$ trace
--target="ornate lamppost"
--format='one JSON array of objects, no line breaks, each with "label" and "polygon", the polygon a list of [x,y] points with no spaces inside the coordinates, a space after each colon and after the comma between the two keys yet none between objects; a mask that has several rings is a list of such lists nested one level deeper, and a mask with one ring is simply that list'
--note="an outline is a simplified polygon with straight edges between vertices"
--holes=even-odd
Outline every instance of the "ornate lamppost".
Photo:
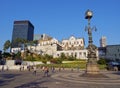
[{"label": "ornate lamppost", "polygon": [[98,74],[99,73],[99,69],[97,63],[97,47],[93,44],[92,35],[92,31],[97,29],[95,27],[91,28],[90,23],[90,21],[93,16],[93,12],[89,10],[87,10],[85,14],[85,19],[89,20],[88,21],[88,24],[85,29],[88,33],[88,39],[89,39],[88,43],[89,43],[87,48],[88,52],[88,56],[87,54],[88,58],[88,61],[87,61],[85,74]]}]

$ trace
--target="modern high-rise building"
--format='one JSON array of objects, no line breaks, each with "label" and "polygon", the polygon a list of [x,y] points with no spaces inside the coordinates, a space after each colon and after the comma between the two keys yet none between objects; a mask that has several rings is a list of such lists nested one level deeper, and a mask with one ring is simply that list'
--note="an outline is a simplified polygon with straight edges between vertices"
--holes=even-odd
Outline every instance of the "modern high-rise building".
[{"label": "modern high-rise building", "polygon": [[103,36],[102,37],[100,40],[100,47],[106,47],[107,43],[106,45],[106,38],[107,37]]},{"label": "modern high-rise building", "polygon": [[12,36],[12,48],[15,47],[17,47],[19,45],[14,42],[16,39],[23,39],[29,41],[33,41],[34,31],[34,27],[31,22],[27,20],[22,20],[24,21],[14,21],[13,31]]}]

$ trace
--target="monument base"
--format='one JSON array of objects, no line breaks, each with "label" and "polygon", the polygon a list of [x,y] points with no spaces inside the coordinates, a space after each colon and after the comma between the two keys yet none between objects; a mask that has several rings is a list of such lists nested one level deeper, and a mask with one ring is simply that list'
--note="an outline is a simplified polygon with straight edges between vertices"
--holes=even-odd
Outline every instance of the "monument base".
[{"label": "monument base", "polygon": [[99,74],[99,68],[97,64],[87,63],[86,68],[86,74]]},{"label": "monument base", "polygon": [[108,77],[100,73],[99,68],[96,62],[96,64],[87,63],[86,68],[86,69],[85,73],[80,76],[84,77],[97,78],[105,78]]}]

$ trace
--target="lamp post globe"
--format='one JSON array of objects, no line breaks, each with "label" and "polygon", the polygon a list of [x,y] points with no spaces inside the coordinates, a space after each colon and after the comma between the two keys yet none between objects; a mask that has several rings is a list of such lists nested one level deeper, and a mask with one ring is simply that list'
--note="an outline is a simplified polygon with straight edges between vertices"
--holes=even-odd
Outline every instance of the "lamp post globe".
[{"label": "lamp post globe", "polygon": [[93,12],[88,9],[85,14],[85,19],[91,19],[93,15]]}]

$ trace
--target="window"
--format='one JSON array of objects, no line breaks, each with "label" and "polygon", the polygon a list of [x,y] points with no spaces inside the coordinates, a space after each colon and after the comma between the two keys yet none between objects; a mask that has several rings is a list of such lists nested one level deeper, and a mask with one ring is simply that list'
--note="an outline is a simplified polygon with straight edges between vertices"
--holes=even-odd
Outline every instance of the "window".
[{"label": "window", "polygon": [[118,48],[118,53],[120,51]]},{"label": "window", "polygon": [[71,56],[73,56],[73,53],[71,53]]},{"label": "window", "polygon": [[86,57],[86,52],[84,52],[84,56]]},{"label": "window", "polygon": [[75,52],[75,57],[77,57],[77,52]]},{"label": "window", "polygon": [[76,42],[73,43],[76,44]]},{"label": "window", "polygon": [[81,43],[82,44],[83,44],[82,40]]},{"label": "window", "polygon": [[82,54],[80,51],[79,55],[81,56]]},{"label": "window", "polygon": [[69,53],[66,53],[66,56],[69,56]]},{"label": "window", "polygon": [[56,55],[59,56],[59,54]]}]

